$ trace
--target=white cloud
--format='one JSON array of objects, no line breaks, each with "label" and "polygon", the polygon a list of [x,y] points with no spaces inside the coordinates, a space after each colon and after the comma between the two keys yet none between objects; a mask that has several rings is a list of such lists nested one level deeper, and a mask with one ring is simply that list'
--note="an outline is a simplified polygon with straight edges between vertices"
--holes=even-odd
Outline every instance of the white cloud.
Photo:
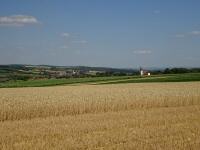
[{"label": "white cloud", "polygon": [[87,46],[85,45],[89,42],[88,41],[81,39],[80,36],[78,36],[72,33],[64,32],[59,35],[61,36],[65,39],[65,43],[62,43],[64,44],[60,46],[60,49],[68,49],[70,46],[70,48],[73,47],[77,47],[78,45],[79,49],[81,45],[81,47],[83,46]]},{"label": "white cloud", "polygon": [[3,26],[21,26],[33,24],[37,24],[40,22],[37,20],[38,19],[32,16],[22,15],[13,15],[11,16],[6,16],[0,17],[0,25]]},{"label": "white cloud", "polygon": [[178,38],[184,38],[186,36],[183,34],[176,34],[175,37]]},{"label": "white cloud", "polygon": [[68,49],[70,47],[66,45],[59,47],[62,49]]},{"label": "white cloud", "polygon": [[186,33],[180,34],[176,34],[175,37],[177,38],[183,38],[191,36],[199,36],[200,35],[200,31],[196,30]]},{"label": "white cloud", "polygon": [[62,33],[61,36],[64,37],[69,37],[70,35],[70,33],[69,33],[65,32],[67,33]]},{"label": "white cloud", "polygon": [[77,41],[72,41],[72,43],[75,43],[86,44],[89,42],[85,40],[75,40]]},{"label": "white cloud", "polygon": [[189,33],[193,34],[191,35],[200,35],[200,31],[193,31]]},{"label": "white cloud", "polygon": [[151,54],[153,52],[150,50],[134,50],[133,53],[136,54],[146,55],[147,54]]}]

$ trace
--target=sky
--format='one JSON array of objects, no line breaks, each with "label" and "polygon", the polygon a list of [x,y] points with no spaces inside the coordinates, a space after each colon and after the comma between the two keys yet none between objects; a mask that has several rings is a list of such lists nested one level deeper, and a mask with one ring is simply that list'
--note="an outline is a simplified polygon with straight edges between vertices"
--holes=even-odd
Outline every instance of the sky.
[{"label": "sky", "polygon": [[0,0],[0,64],[26,64],[39,65],[80,66],[95,66],[123,68],[136,68],[140,66],[145,67],[200,67],[200,0],[118,0]]}]

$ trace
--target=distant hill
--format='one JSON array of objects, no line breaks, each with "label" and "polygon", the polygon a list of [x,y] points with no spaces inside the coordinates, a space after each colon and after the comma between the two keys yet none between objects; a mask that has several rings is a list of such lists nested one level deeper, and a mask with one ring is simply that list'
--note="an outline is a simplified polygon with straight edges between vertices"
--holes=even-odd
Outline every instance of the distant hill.
[{"label": "distant hill", "polygon": [[2,82],[12,80],[26,80],[33,79],[52,78],[60,78],[79,77],[85,77],[92,76],[90,77],[97,76],[113,76],[131,75],[138,74],[138,70],[134,69],[122,69],[116,68],[98,67],[78,66],[61,66],[41,65],[36,65],[16,64],[11,64],[9,65],[0,65],[0,82]]},{"label": "distant hill", "polygon": [[[139,75],[139,69],[116,68],[102,67],[77,66],[61,66],[41,65],[36,65],[16,64],[11,64],[9,65],[0,65],[0,82],[5,82],[11,80],[25,80],[34,79],[65,78],[89,77],[95,77],[114,76],[122,76]],[[200,72],[200,68],[165,68],[167,69],[161,68],[146,68],[152,75],[161,74],[168,74],[189,73],[198,73]]]}]

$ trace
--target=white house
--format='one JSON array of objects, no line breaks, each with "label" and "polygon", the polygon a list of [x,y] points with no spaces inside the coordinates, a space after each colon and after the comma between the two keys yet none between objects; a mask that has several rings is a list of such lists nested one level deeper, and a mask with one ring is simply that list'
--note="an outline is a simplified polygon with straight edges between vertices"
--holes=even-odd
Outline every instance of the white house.
[{"label": "white house", "polygon": [[150,76],[151,74],[151,73],[145,70],[143,70],[140,66],[140,75],[142,76],[147,75],[145,76]]}]

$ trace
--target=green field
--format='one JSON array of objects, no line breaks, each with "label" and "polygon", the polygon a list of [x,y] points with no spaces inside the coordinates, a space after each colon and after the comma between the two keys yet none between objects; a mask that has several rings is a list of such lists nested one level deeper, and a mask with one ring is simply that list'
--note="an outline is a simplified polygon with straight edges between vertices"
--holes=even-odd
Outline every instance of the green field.
[{"label": "green field", "polygon": [[44,79],[36,80],[20,81],[22,80],[16,81],[12,81],[4,82],[0,83],[0,87],[2,88],[13,87],[37,87],[48,86],[65,85],[72,84],[89,83],[96,83],[106,81],[117,81],[119,80],[132,78],[134,77],[126,76],[117,76],[113,77],[94,77],[82,78],[78,78],[60,79]]},{"label": "green field", "polygon": [[200,73],[187,73],[185,74],[178,74],[158,75],[153,75],[149,77],[131,76],[122,76],[102,77],[96,77],[80,78],[60,79],[44,79],[38,80],[18,81],[11,81],[0,83],[0,88],[22,87],[33,87],[52,86],[61,85],[65,85],[88,84],[110,84],[129,83],[136,83],[155,82],[181,82],[196,81],[200,81]]},{"label": "green field", "polygon": [[101,82],[101,84],[111,84],[128,83],[137,83],[154,82],[183,82],[196,81],[200,81],[200,73],[187,73],[183,74],[176,74],[162,75],[158,75],[147,77],[140,77],[128,79],[122,80],[118,80],[105,82]]}]

